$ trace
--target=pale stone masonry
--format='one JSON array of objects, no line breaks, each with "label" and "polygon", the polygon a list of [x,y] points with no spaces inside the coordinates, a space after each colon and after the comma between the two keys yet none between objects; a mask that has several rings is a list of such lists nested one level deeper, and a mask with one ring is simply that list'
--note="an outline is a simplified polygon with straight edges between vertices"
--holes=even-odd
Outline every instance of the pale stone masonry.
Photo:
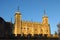
[{"label": "pale stone masonry", "polygon": [[20,12],[18,11],[16,12],[15,17],[14,28],[13,33],[14,31],[15,36],[17,36],[17,34],[22,34],[20,35],[24,34],[29,35],[27,34],[32,34],[33,37],[35,33],[36,34],[39,34],[37,35],[42,34],[44,34],[42,35],[47,34],[49,37],[51,33],[50,30],[50,25],[48,21],[48,16],[47,18],[46,13],[44,9],[44,16],[42,18],[42,22],[32,22],[26,21],[22,21],[21,16],[22,16]]}]

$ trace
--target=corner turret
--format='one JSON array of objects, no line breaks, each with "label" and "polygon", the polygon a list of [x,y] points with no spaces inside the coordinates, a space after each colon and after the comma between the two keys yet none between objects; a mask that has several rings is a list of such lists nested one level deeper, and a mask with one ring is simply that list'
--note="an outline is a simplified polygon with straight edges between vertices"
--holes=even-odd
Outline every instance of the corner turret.
[{"label": "corner turret", "polygon": [[46,11],[44,9],[44,17],[43,15],[42,20],[43,24],[48,24],[48,17],[46,15]]},{"label": "corner turret", "polygon": [[15,14],[15,21],[14,28],[14,32],[15,36],[21,35],[21,13],[19,11],[19,6],[18,9],[16,13]]}]

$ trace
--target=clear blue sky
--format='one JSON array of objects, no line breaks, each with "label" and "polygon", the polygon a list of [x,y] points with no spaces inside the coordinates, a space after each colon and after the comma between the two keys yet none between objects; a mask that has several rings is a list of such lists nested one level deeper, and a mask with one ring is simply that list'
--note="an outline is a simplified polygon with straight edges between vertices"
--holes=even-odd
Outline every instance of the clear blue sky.
[{"label": "clear blue sky", "polygon": [[51,31],[51,32],[53,35],[56,30],[57,32],[57,25],[60,21],[60,0],[0,0],[0,17],[3,17],[5,21],[11,21],[11,16],[12,18],[13,24],[14,22],[14,17],[15,13],[17,10],[18,4],[20,7],[20,11],[22,15],[22,20],[31,21],[31,19],[36,22],[42,22],[42,17],[44,14],[44,8],[46,10],[46,14],[48,17],[50,25]]}]

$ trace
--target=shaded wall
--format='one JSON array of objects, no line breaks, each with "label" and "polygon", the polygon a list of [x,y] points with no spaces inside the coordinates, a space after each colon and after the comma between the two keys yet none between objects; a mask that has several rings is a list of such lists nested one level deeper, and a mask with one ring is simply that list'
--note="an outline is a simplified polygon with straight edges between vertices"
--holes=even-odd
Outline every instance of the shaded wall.
[{"label": "shaded wall", "polygon": [[13,24],[9,22],[7,22],[2,18],[0,16],[0,37],[5,37],[7,35],[8,36],[12,34],[12,30]]}]

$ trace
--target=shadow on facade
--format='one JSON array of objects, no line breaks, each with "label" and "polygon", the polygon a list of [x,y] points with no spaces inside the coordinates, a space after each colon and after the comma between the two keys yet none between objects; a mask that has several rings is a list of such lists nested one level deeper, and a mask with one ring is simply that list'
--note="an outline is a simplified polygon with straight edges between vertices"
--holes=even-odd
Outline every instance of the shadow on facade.
[{"label": "shadow on facade", "polygon": [[15,39],[26,40],[58,40],[60,38],[48,37],[47,37],[46,33],[44,36],[41,34],[37,35],[36,33],[33,37],[31,34],[29,34],[26,36],[25,37],[25,33],[22,37],[21,34],[18,34],[18,36],[14,36],[14,34],[13,34],[9,37],[7,38],[11,39]]},{"label": "shadow on facade", "polygon": [[2,18],[0,16],[0,38],[3,37],[8,37],[12,34],[13,24],[11,22],[7,22]]}]

